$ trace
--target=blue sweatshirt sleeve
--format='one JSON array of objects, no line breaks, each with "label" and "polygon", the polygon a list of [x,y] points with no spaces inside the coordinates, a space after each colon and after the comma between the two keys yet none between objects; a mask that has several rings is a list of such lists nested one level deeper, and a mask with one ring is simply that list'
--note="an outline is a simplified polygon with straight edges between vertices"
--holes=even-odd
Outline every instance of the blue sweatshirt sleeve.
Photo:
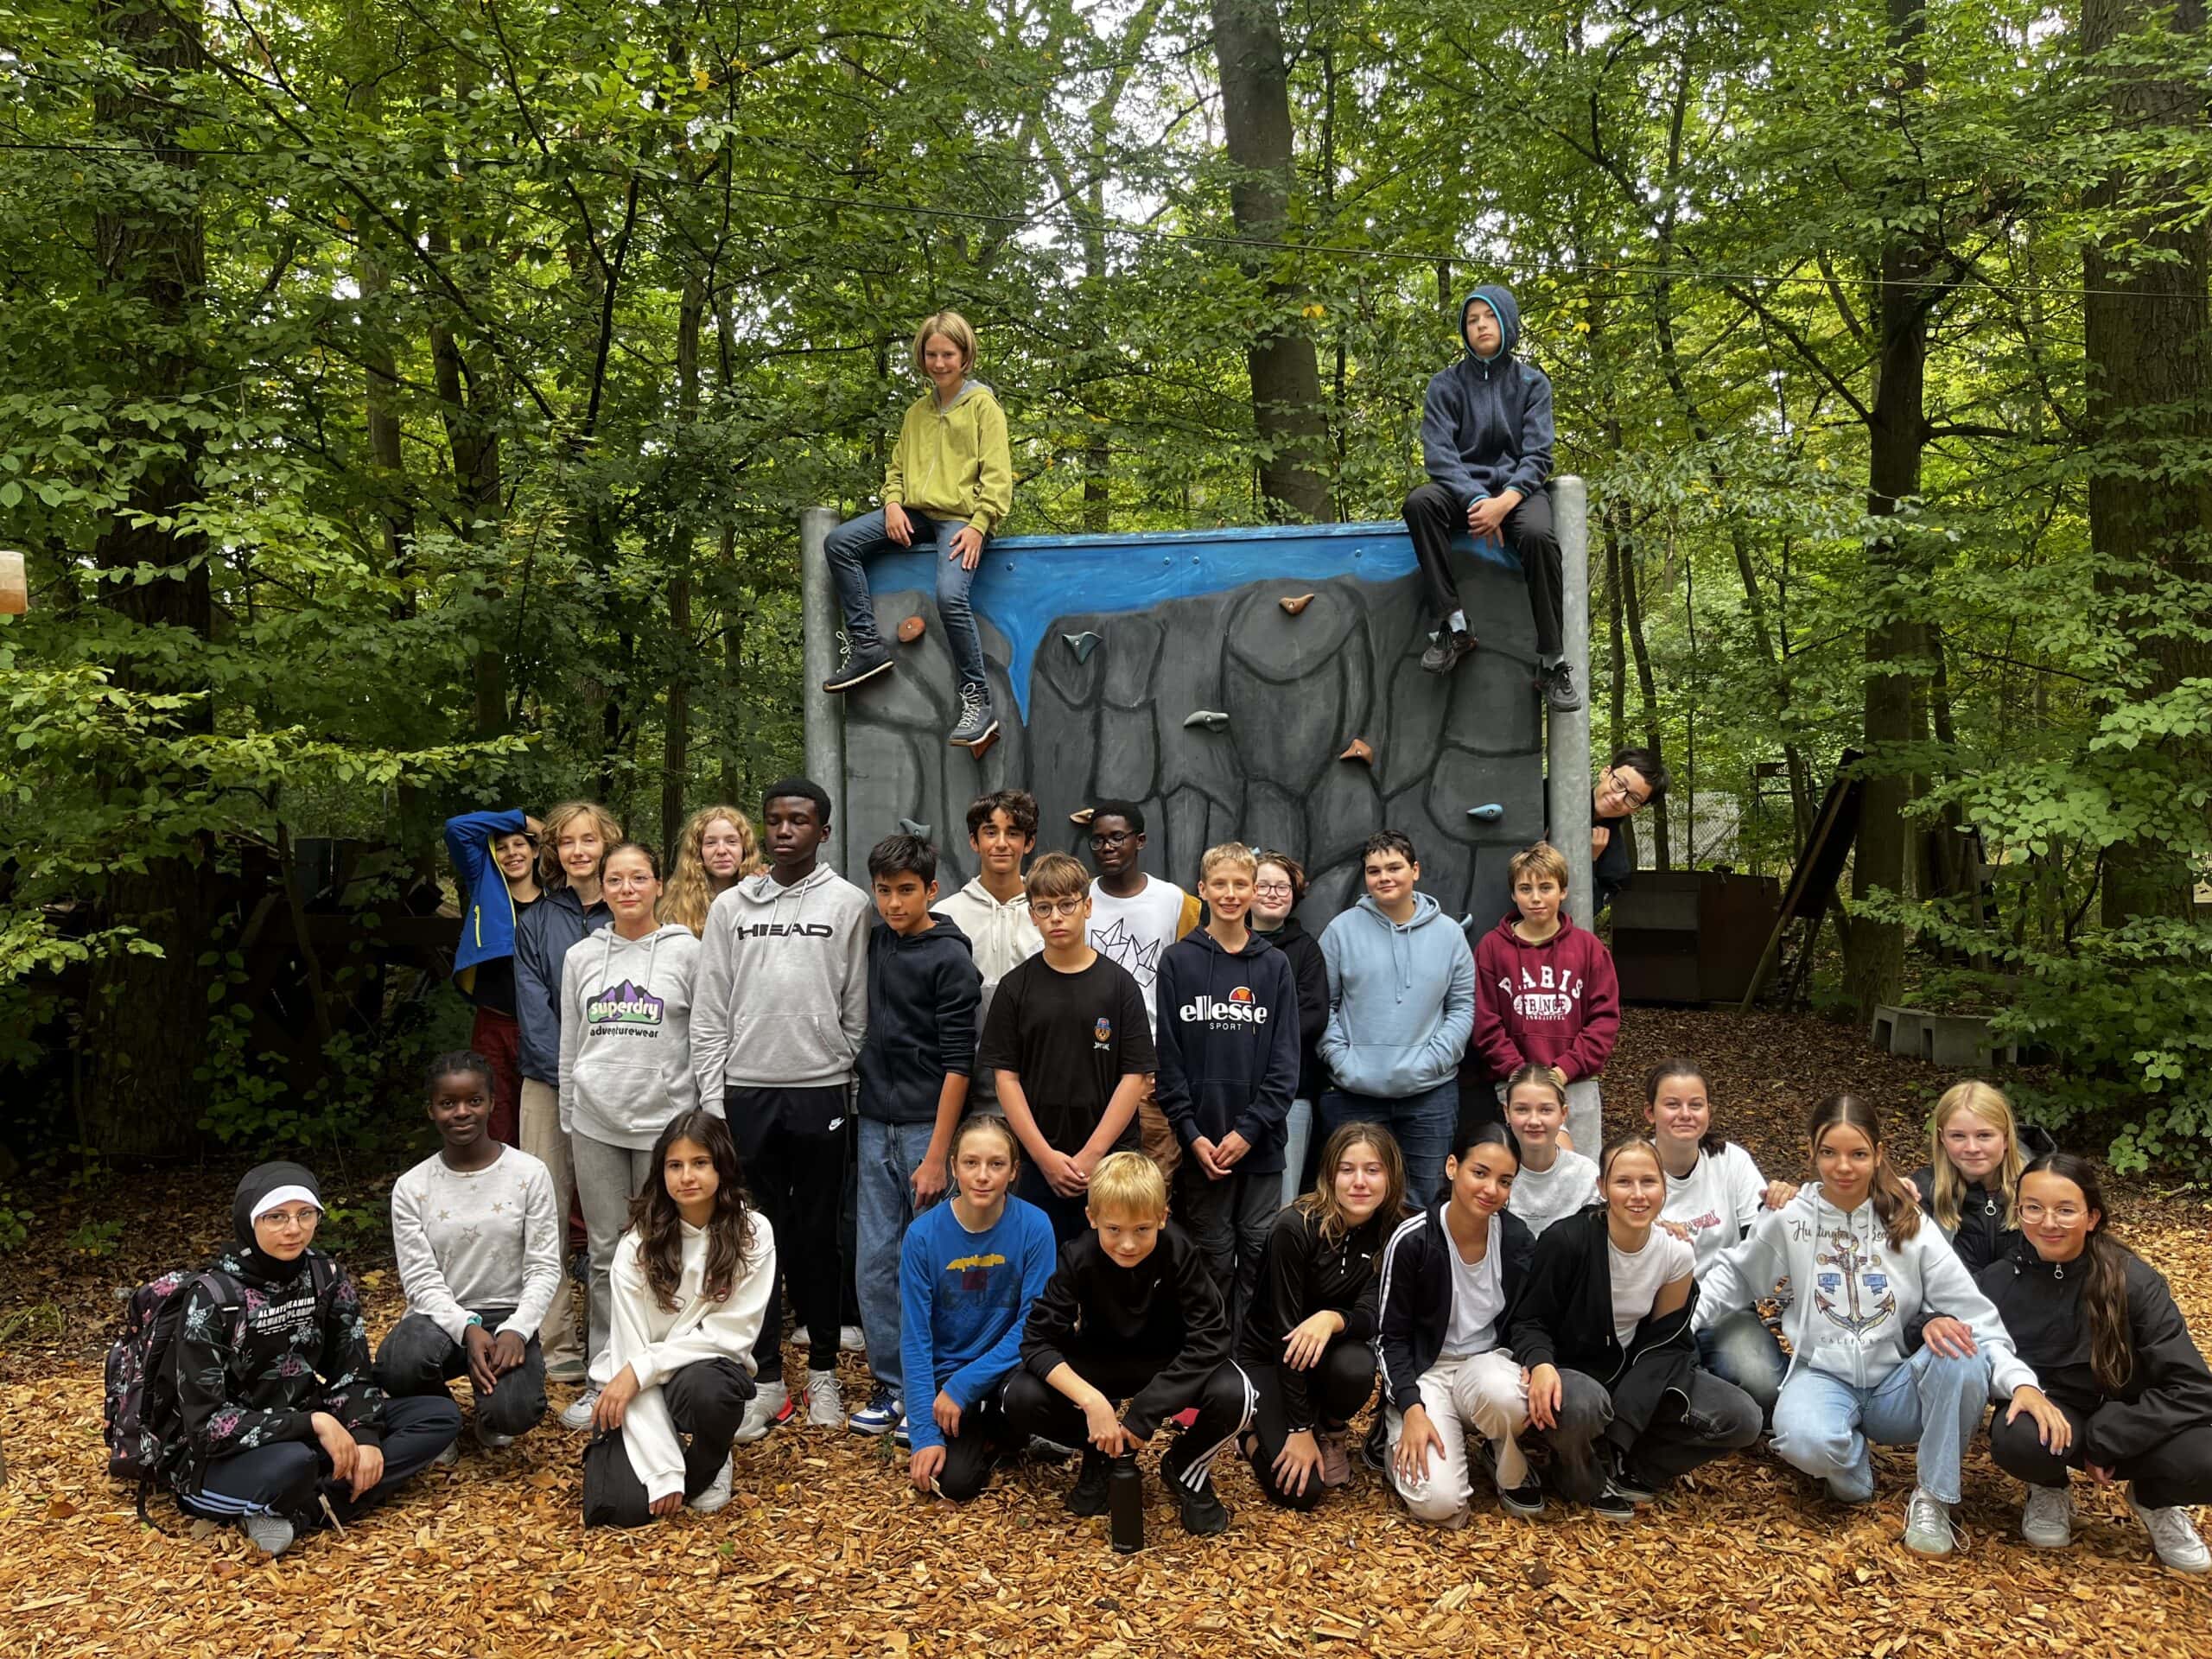
[{"label": "blue sweatshirt sleeve", "polygon": [[[967,1412],[1019,1364],[1023,1336],[1029,1309],[1051,1280],[1056,1260],[1055,1241],[1049,1224],[1040,1211],[1024,1216],[1019,1262],[1004,1271],[1020,1270],[1022,1298],[1015,1315],[991,1348],[948,1377],[944,1389]],[[909,1427],[915,1421],[910,1400]]]},{"label": "blue sweatshirt sleeve", "polygon": [[1462,509],[1485,493],[1471,475],[1462,453],[1458,433],[1460,399],[1450,369],[1433,376],[1427,387],[1421,430],[1425,469],[1432,481],[1450,491]]},{"label": "blue sweatshirt sleeve", "polygon": [[1472,954],[1460,930],[1450,929],[1452,953],[1449,980],[1436,1030],[1429,1043],[1439,1069],[1446,1073],[1455,1071],[1465,1056],[1474,1028],[1476,1007],[1475,969]]},{"label": "blue sweatshirt sleeve", "polygon": [[1542,490],[1552,471],[1555,439],[1553,391],[1547,374],[1525,362],[1520,365],[1529,383],[1524,408],[1518,455],[1506,480],[1505,486],[1519,491],[1525,499]]},{"label": "blue sweatshirt sleeve", "polygon": [[901,1367],[910,1396],[907,1416],[912,1451],[944,1444],[931,1409],[935,1372],[934,1326],[936,1220],[948,1206],[940,1204],[915,1221],[908,1229],[901,1245],[899,1277]]},{"label": "blue sweatshirt sleeve", "polygon": [[1254,1148],[1281,1146],[1290,1103],[1297,1090],[1301,1058],[1298,1024],[1294,1016],[1299,1007],[1298,990],[1287,958],[1279,950],[1264,952],[1254,967],[1272,980],[1267,993],[1271,1013],[1268,1027],[1269,1047],[1260,1084],[1234,1128]]},{"label": "blue sweatshirt sleeve", "polygon": [[519,809],[464,813],[447,819],[443,827],[444,843],[461,884],[460,899],[465,941],[470,915],[487,880],[505,880],[492,859],[491,842],[499,837],[524,832],[527,824],[526,814]]},{"label": "blue sweatshirt sleeve", "polygon": [[1180,1005],[1177,948],[1172,947],[1161,954],[1155,983],[1157,1060],[1154,1073],[1155,1101],[1183,1147],[1189,1148],[1202,1132],[1191,1094],[1174,1012]]}]

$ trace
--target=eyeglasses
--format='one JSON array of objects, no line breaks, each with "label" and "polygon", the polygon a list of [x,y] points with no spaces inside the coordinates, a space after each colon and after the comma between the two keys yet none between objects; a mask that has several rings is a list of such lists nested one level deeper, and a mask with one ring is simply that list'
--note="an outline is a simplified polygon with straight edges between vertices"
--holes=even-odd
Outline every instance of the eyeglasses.
[{"label": "eyeglasses", "polygon": [[1254,889],[1255,894],[1271,896],[1287,896],[1294,891],[1289,883],[1255,883]]},{"label": "eyeglasses", "polygon": [[313,1227],[319,1219],[321,1212],[312,1208],[296,1211],[277,1211],[266,1213],[256,1219],[279,1230],[296,1229],[304,1230]]},{"label": "eyeglasses", "polygon": [[1135,838],[1133,831],[1094,833],[1090,839],[1090,843],[1096,850],[1120,846]]},{"label": "eyeglasses", "polygon": [[2041,1204],[2031,1201],[2019,1204],[2019,1214],[2024,1221],[2039,1222],[2048,1218],[2063,1226],[2072,1226],[2084,1219],[2088,1212],[2084,1208],[2068,1203],[2050,1209]]},{"label": "eyeglasses", "polygon": [[1080,897],[1058,901],[1033,902],[1030,906],[1033,915],[1045,918],[1071,918],[1078,917],[1088,900]]}]

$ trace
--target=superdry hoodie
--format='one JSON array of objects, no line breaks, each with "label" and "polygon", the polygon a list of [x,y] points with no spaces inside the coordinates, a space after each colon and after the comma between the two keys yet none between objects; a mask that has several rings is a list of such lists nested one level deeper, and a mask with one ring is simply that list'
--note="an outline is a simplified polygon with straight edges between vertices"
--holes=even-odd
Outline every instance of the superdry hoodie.
[{"label": "superdry hoodie", "polygon": [[1466,345],[1462,359],[1433,377],[1427,389],[1421,432],[1426,470],[1433,481],[1451,491],[1461,508],[1513,488],[1527,498],[1542,488],[1552,470],[1554,435],[1552,386],[1544,372],[1515,355],[1521,334],[1520,308],[1510,289],[1493,285],[1474,289],[1461,304],[1459,334],[1464,344],[1468,310],[1479,301],[1491,308],[1500,323],[1501,344],[1497,353],[1485,360]]},{"label": "superdry hoodie", "polygon": [[871,899],[825,866],[785,887],[766,871],[741,881],[718,897],[710,908],[702,944],[691,1025],[692,1057],[702,1096],[718,1099],[728,1088],[798,1088],[848,1084],[853,1080],[868,1022],[868,931],[874,912]]},{"label": "superdry hoodie", "polygon": [[1319,1047],[1319,1057],[1343,1091],[1379,1098],[1402,1099],[1424,1093],[1454,1077],[1471,1035],[1475,1012],[1474,963],[1465,937],[1427,894],[1416,894],[1414,916],[1402,925],[1392,923],[1370,895],[1331,922],[1320,940],[1332,1007]]},{"label": "superdry hoodie", "polygon": [[[608,1146],[649,1149],[669,1121],[699,1103],[690,1041],[693,988],[699,944],[687,927],[671,923],[632,941],[608,926],[572,945],[563,960],[559,1116],[562,1128]],[[719,1113],[721,1096],[716,1092],[707,1103]]]},{"label": "superdry hoodie", "polygon": [[1167,949],[1162,955],[1156,984],[1158,1064],[1154,1084],[1158,1104],[1186,1148],[1200,1137],[1217,1142],[1233,1130],[1251,1147],[1236,1167],[1255,1174],[1280,1173],[1284,1158],[1284,1122],[1300,1077],[1299,996],[1288,959],[1262,935],[1249,934],[1243,950],[1233,954],[1202,928]]}]

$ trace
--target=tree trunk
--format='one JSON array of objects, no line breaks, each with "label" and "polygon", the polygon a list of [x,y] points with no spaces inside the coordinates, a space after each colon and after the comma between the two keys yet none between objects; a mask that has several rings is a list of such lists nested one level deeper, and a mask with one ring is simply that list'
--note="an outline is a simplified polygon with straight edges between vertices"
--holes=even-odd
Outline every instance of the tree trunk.
[{"label": "tree trunk", "polygon": [[[1646,640],[1634,531],[1624,512],[1618,536],[1618,566],[1624,619],[1636,667],[1647,748],[1664,764],[1664,751],[1661,740],[1659,701],[1655,674]],[[1665,795],[1653,797],[1650,808],[1656,869],[1664,872],[1671,868],[1669,800]]]},{"label": "tree trunk", "polygon": [[[672,537],[670,585],[667,597],[671,671],[666,691],[663,739],[660,847],[671,860],[684,816],[690,719],[690,697],[694,649],[691,637],[692,531],[689,512],[679,512]],[[679,414],[687,427],[696,423],[700,399],[700,341],[705,302],[703,288],[696,271],[687,276],[680,302],[677,349]]]},{"label": "tree trunk", "polygon": [[[1293,129],[1282,34],[1274,0],[1211,0],[1226,149],[1234,170],[1230,190],[1232,216],[1240,234],[1257,243],[1286,237],[1293,172]],[[1272,274],[1263,282],[1270,319],[1255,331],[1246,354],[1255,427],[1262,454],[1260,472],[1261,492],[1271,514],[1325,523],[1332,518],[1329,483],[1321,467],[1328,443],[1317,357],[1313,338],[1296,325],[1303,292],[1296,283]],[[1287,269],[1283,253],[1255,247],[1245,263],[1252,273]]]},{"label": "tree trunk", "polygon": [[[163,408],[207,378],[194,343],[207,337],[204,234],[193,158],[175,142],[191,114],[172,101],[172,79],[198,73],[201,58],[200,16],[196,8],[115,0],[95,11],[100,42],[121,65],[93,93],[94,142],[143,151],[148,167],[101,197],[92,224],[94,251],[108,303],[143,321],[143,343],[116,352],[113,384],[130,399]],[[101,927],[129,930],[159,954],[111,949],[94,957],[78,1042],[83,1067],[78,1113],[86,1144],[102,1154],[175,1155],[193,1141],[201,1106],[194,1073],[204,1059],[208,1007],[196,959],[207,946],[212,836],[201,834],[190,855],[149,860],[142,872],[113,871],[103,883],[98,909]],[[200,440],[187,427],[160,450],[149,446],[130,491],[128,511],[110,517],[92,552],[102,569],[154,575],[102,584],[100,594],[132,635],[129,654],[118,653],[117,683],[133,692],[196,695],[200,701],[175,721],[184,731],[213,732],[215,716],[203,654],[190,647],[143,658],[135,650],[141,631],[167,630],[204,643],[213,632],[213,607],[201,537],[160,525],[197,498]],[[131,769],[100,781],[111,798],[175,789],[179,780]]]},{"label": "tree trunk", "polygon": [[[1925,656],[1925,630],[1907,611],[1910,577],[1923,557],[1916,546],[1892,532],[1877,535],[1867,548],[1868,585],[1887,611],[1867,632],[1864,651],[1868,670],[1862,705],[1865,785],[1861,819],[1853,859],[1852,896],[1856,906],[1879,893],[1905,897],[1908,841],[1905,807],[1913,789],[1901,753],[1913,737],[1914,675]],[[1875,308],[1879,346],[1869,429],[1869,515],[1895,519],[1901,502],[1920,492],[1924,426],[1924,385],[1931,265],[1929,248],[1900,234],[1878,261],[1882,283]],[[1853,913],[1845,934],[1845,981],[1862,1020],[1871,1020],[1875,1005],[1894,1001],[1902,984],[1904,941],[1901,925]],[[1890,0],[1891,43],[1905,55],[1908,79],[1916,89],[1925,75],[1916,54],[1923,30],[1920,0]]]},{"label": "tree trunk", "polygon": [[[2143,642],[2141,699],[2165,695],[2186,678],[2212,676],[2212,649],[2201,626],[2173,628],[2171,594],[2203,595],[2212,580],[2212,491],[2198,461],[2211,427],[2212,366],[2207,364],[2208,276],[2212,275],[2212,245],[2202,214],[2182,213],[2196,180],[2185,159],[2169,175],[2117,170],[2091,193],[2092,207],[2109,212],[2125,202],[2154,203],[2084,251],[2084,338],[2094,463],[2088,486],[2090,528],[2101,589],[2120,607],[2127,635]],[[2132,918],[2189,914],[2191,873],[2176,849],[2154,840],[2115,845],[2107,855],[2101,910],[2105,925],[2116,927]],[[2166,134],[2183,156],[2205,123],[2205,92],[2177,67],[2164,78],[2155,70],[2113,73],[2105,89],[2115,126],[2147,147]],[[2079,29],[2082,51],[2094,54],[2148,26],[2165,10],[2145,0],[2083,0]],[[2202,0],[2184,0],[2164,15],[2177,66],[2199,51],[2207,12]],[[2170,738],[2152,762],[2169,768],[2175,781],[2212,775],[2212,743]]]}]

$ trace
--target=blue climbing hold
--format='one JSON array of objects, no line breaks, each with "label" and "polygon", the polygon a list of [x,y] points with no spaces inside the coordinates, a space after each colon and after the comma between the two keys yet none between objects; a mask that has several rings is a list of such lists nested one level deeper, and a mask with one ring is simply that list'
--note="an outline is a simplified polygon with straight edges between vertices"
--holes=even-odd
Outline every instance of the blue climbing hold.
[{"label": "blue climbing hold", "polygon": [[1467,810],[1467,816],[1485,823],[1499,821],[1503,817],[1505,810],[1502,804],[1491,803],[1472,807]]},{"label": "blue climbing hold", "polygon": [[931,833],[931,826],[902,816],[897,822],[901,830],[906,834],[925,841],[930,840]]},{"label": "blue climbing hold", "polygon": [[1102,636],[1095,632],[1087,631],[1080,633],[1063,635],[1064,640],[1071,649],[1079,664],[1085,663],[1102,640]]}]

